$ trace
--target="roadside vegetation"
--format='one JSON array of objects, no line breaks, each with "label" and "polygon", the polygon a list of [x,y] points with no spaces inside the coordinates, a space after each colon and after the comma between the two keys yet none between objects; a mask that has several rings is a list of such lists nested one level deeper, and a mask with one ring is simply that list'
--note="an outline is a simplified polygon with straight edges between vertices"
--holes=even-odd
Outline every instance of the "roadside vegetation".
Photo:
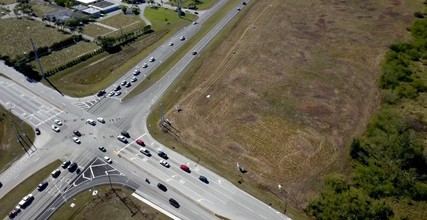
[{"label": "roadside vegetation", "polygon": [[392,217],[396,219],[423,219],[427,214],[427,165],[426,161],[427,137],[427,108],[425,104],[427,99],[427,18],[418,15],[419,19],[408,29],[413,39],[392,44],[385,56],[385,60],[382,66],[382,72],[378,83],[382,91],[382,100],[380,109],[371,120],[366,130],[362,136],[353,140],[350,149],[350,155],[352,159],[353,169],[349,178],[336,174],[325,177],[325,188],[317,199],[313,200],[307,208],[307,212],[319,219],[387,219]]},{"label": "roadside vegetation", "polygon": [[18,185],[12,190],[0,199],[0,216],[7,216],[10,211],[16,206],[23,197],[30,193],[37,188],[38,184],[39,184],[49,177],[52,171],[56,169],[61,165],[62,161],[56,160],[32,175]]},{"label": "roadside vegetation", "polygon": [[[28,142],[28,141],[21,131],[20,125],[21,125],[30,138],[31,142],[34,142],[34,137],[35,135],[33,129],[29,125],[22,122],[19,118],[12,114],[6,109],[2,106],[0,106],[0,173],[11,166],[13,162],[20,158],[25,152],[20,143],[19,143],[15,134],[15,131],[13,126],[18,126],[17,129],[19,134],[22,135],[23,141]],[[15,121],[16,123],[12,122]]]},{"label": "roadside vegetation", "polygon": [[[218,2],[218,0],[181,0],[181,7],[185,9],[201,10],[205,10],[210,8]],[[177,6],[177,0],[171,0],[171,5],[176,6]]]},{"label": "roadside vegetation", "polygon": [[[80,193],[61,206],[51,217],[52,220],[61,220],[65,219],[69,220],[86,219],[119,219],[123,220],[142,219],[163,220],[170,219],[162,213],[132,196],[133,192],[121,186],[113,185],[113,189],[109,186],[99,186]],[[97,194],[93,195],[94,190],[97,190]],[[74,204],[73,208],[70,204]]]}]

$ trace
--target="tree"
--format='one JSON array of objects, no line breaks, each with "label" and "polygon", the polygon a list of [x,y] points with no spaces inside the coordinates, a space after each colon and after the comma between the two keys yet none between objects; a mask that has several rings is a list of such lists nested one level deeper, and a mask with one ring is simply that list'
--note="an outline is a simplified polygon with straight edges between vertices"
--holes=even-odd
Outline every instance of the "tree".
[{"label": "tree", "polygon": [[126,14],[128,7],[124,5],[122,5],[120,6],[123,13]]},{"label": "tree", "polygon": [[135,15],[139,15],[140,13],[140,9],[139,8],[134,6],[133,8],[132,6],[132,11]]}]

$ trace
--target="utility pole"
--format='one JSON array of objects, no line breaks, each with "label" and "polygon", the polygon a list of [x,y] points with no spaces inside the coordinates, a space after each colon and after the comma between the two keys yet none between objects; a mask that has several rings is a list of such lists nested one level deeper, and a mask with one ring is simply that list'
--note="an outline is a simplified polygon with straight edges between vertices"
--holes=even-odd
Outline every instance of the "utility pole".
[{"label": "utility pole", "polygon": [[[37,150],[37,148],[32,141],[25,130],[23,126],[23,122],[25,122],[21,120],[21,124],[20,122],[18,129],[19,127],[19,129],[24,135],[35,149]],[[30,148],[32,151],[33,152],[35,151],[30,147]]]},{"label": "utility pole", "polygon": [[178,17],[181,17],[181,1],[179,0],[177,0],[177,7]]},{"label": "utility pole", "polygon": [[164,116],[162,102],[160,105],[160,115],[161,125],[164,126]]},{"label": "utility pole", "polygon": [[15,127],[14,128],[15,134],[18,141],[21,145],[22,147],[29,156],[30,156],[30,154],[27,150],[22,142],[22,139],[17,130],[16,125],[14,125],[11,121],[11,126]]}]

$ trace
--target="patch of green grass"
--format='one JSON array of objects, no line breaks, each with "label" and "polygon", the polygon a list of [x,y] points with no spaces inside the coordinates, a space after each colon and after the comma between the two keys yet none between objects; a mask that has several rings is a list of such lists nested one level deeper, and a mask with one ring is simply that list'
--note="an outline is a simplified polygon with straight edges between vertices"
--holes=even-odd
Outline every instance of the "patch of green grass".
[{"label": "patch of green grass", "polygon": [[32,50],[30,39],[31,38],[37,47],[49,46],[56,42],[63,40],[71,36],[71,35],[62,33],[57,30],[53,28],[46,27],[43,23],[37,21],[33,21],[26,19],[0,19],[0,41],[4,43],[0,43],[0,54],[9,56],[13,58],[17,55],[27,53]]},{"label": "patch of green grass", "polygon": [[[13,162],[21,157],[25,152],[24,150],[17,140],[16,136],[10,134],[14,134],[14,128],[10,126],[10,122],[14,121],[19,124],[21,124],[21,120],[19,118],[12,114],[2,106],[0,106],[0,172],[10,167]],[[24,129],[29,136],[32,143],[34,140],[35,135],[33,130],[28,124],[24,124]],[[23,139],[27,143],[29,142],[27,138],[22,134]],[[20,128],[18,130],[21,135]]]},{"label": "patch of green grass", "polygon": [[[190,52],[189,50],[207,34],[227,13],[240,2],[236,0],[233,0],[226,4],[201,26],[201,28],[197,34],[193,36],[191,40],[185,44],[177,51],[170,57],[162,63],[162,68],[158,68],[151,73],[148,77],[122,99],[124,101],[128,100],[139,94],[148,88],[167,73],[184,55]],[[150,15],[150,22],[151,19],[160,25],[164,25],[161,21],[162,16],[153,13],[154,9],[146,10],[147,13],[146,16]]]},{"label": "patch of green grass", "polygon": [[137,22],[142,23],[145,27],[145,24],[143,20],[137,15],[129,14],[125,15],[122,13],[121,13],[105,19],[104,19],[98,22],[118,29],[123,28],[127,26]]},{"label": "patch of green grass", "polygon": [[[199,0],[197,6],[197,10],[205,10],[210,8],[218,2],[218,0]],[[190,4],[195,1],[193,0],[181,0],[181,4],[183,8],[188,8],[189,4]],[[177,1],[175,0],[173,0],[171,1],[173,5],[177,5]]]},{"label": "patch of green grass", "polygon": [[[100,186],[80,193],[59,208],[51,217],[52,220],[58,220],[67,219],[71,220],[76,219],[119,219],[123,220],[142,219],[164,220],[169,219],[167,216],[132,196],[132,191],[117,185],[113,185],[114,192],[110,186]],[[98,195],[92,195],[93,190],[98,190]],[[126,205],[131,209],[136,214],[132,215]],[[71,203],[75,204],[75,207],[70,207]],[[127,203],[125,204],[120,199],[121,198]]]},{"label": "patch of green grass", "polygon": [[[99,46],[94,43],[84,42],[86,41],[81,41],[76,44],[69,47],[67,47],[59,51],[55,51],[52,53],[46,56],[41,57],[41,62],[44,70],[46,71],[53,68],[57,66],[59,66],[72,60],[82,55],[93,51],[101,47],[99,47]],[[30,63],[39,71],[38,65],[36,60],[35,60]]]},{"label": "patch of green grass", "polygon": [[176,12],[175,11],[163,8],[159,8],[157,9],[146,7],[145,12],[144,10],[144,15],[152,24],[152,29],[155,30],[160,30],[167,29],[171,31],[169,32],[174,32],[179,29],[182,28],[183,24],[186,25],[197,18],[195,15],[188,14],[183,18],[179,18]]},{"label": "patch of green grass", "polygon": [[39,183],[46,179],[50,175],[52,171],[58,168],[62,162],[60,160],[56,160],[32,175],[22,182],[11,191],[4,196],[0,200],[0,216],[7,216],[10,211],[17,205],[22,198],[31,192],[36,188]]},{"label": "patch of green grass", "polygon": [[50,4],[46,2],[38,2],[32,1],[31,3],[30,1],[30,6],[31,6],[34,12],[38,17],[42,17],[43,15],[43,14],[54,11],[60,9],[62,9],[62,7],[52,4]]},{"label": "patch of green grass", "polygon": [[92,24],[85,25],[83,28],[83,29],[82,33],[90,36],[96,38],[100,36],[102,36],[108,34],[112,32],[114,32],[114,30],[98,25],[91,23]]}]

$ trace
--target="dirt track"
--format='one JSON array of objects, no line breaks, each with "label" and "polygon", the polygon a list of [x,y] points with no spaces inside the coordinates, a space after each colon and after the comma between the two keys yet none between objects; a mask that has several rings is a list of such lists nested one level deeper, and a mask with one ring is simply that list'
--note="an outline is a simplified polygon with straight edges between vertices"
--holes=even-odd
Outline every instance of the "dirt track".
[{"label": "dirt track", "polygon": [[[251,2],[251,9],[223,39],[220,45],[214,47],[182,82],[174,91],[177,101],[184,111],[177,113],[173,108],[165,115],[179,132],[179,142],[202,153],[229,176],[236,176],[234,169],[237,162],[244,164],[249,172],[244,175],[245,182],[253,187],[266,187],[285,200],[298,207],[302,207],[318,190],[321,176],[332,171],[344,171],[349,169],[347,147],[352,137],[362,132],[373,111],[377,108],[379,96],[376,83],[383,55],[391,41],[407,37],[405,28],[411,23],[418,4],[407,5],[404,1],[367,0],[359,3],[343,1],[317,1],[266,0]],[[283,186],[281,192],[277,187],[277,183]]]}]

